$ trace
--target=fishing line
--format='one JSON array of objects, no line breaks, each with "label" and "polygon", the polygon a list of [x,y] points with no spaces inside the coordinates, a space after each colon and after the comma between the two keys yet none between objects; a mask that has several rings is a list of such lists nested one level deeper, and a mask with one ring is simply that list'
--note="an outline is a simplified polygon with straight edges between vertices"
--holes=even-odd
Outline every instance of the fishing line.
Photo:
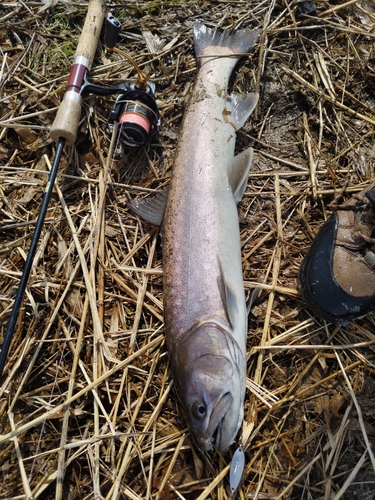
[{"label": "fishing line", "polygon": [[160,116],[155,97],[155,85],[147,80],[146,76],[132,58],[115,47],[121,25],[119,21],[111,15],[107,15],[106,22],[105,46],[107,50],[119,53],[132,63],[138,74],[136,82],[131,81],[110,87],[89,83],[87,75],[92,65],[105,15],[106,8],[104,0],[90,0],[86,17],[67,84],[67,88],[50,131],[50,135],[57,145],[54,159],[47,183],[41,207],[15,299],[10,317],[6,329],[0,355],[0,377],[4,369],[8,353],[16,326],[35,254],[42,230],[64,147],[75,143],[79,126],[83,96],[89,93],[101,96],[119,94],[106,126],[107,133],[117,133],[116,123],[120,123],[118,143],[120,140],[124,145],[133,147],[145,145],[152,134],[159,130],[160,124]]},{"label": "fishing line", "polygon": [[[28,476],[28,480],[30,483],[33,477],[34,468],[36,464],[44,432],[47,420],[45,418],[42,423],[34,454],[35,458],[32,462],[30,471]],[[46,406],[51,406],[53,396],[55,388],[58,384],[58,375],[60,367],[61,367],[65,349],[67,343],[67,339],[65,339],[61,350],[60,358],[57,365],[55,375],[52,386],[48,401]]]},{"label": "fishing line", "polygon": [[[109,150],[108,155],[109,160],[107,163],[103,180],[104,186],[103,196],[104,198],[108,186],[107,181],[110,176],[115,155],[115,152],[120,140],[120,138],[117,132],[118,127],[116,123],[114,128]],[[58,375],[64,359],[68,340],[65,336],[61,349],[61,354],[57,365],[53,383],[47,404],[50,406],[54,396],[54,392],[58,383]],[[32,480],[34,468],[36,463],[46,424],[46,420],[43,420],[34,455],[36,455],[32,463],[31,470],[29,474],[29,481]],[[104,204],[104,199],[99,198],[98,203],[97,218],[97,222],[92,232],[93,236],[91,241],[95,243],[100,238],[100,233],[95,235],[95,228],[101,227],[100,219],[103,215],[104,210],[100,203]],[[73,330],[72,325],[74,314],[78,307],[78,295],[73,304],[73,309],[69,315],[70,319],[69,323],[66,327],[70,338]],[[84,278],[81,276],[81,284],[78,288],[78,292],[84,288]],[[86,264],[88,265],[91,257],[89,254],[86,254]],[[64,411],[69,412],[70,404]],[[60,443],[60,447],[63,448],[64,443]],[[86,318],[81,318],[81,322],[86,320]],[[81,370],[86,379],[86,375],[82,370],[82,365]],[[69,392],[67,398],[72,397]],[[79,352],[74,355],[79,356]],[[56,187],[59,192],[59,189],[57,185]],[[96,260],[94,254],[93,259]]]},{"label": "fishing line", "polygon": [[91,0],[75,57],[68,82],[67,91],[59,108],[55,121],[51,128],[51,136],[57,144],[54,161],[51,169],[38,218],[13,306],[9,321],[6,330],[0,356],[0,377],[3,371],[11,341],[13,336],[31,269],[35,252],[38,244],[48,206],[53,190],[55,180],[65,144],[74,144],[78,128],[82,99],[79,94],[77,75],[81,75],[90,69],[94,58],[105,13],[105,5],[104,0]]},{"label": "fishing line", "polygon": [[[29,251],[19,287],[8,325],[0,355],[0,376],[5,364],[7,354],[18,317],[19,312],[27,284],[37,246],[42,230],[49,201],[53,190],[58,169],[66,139],[59,137],[54,161],[51,168],[40,212],[36,222],[35,231]],[[97,213],[97,221],[91,241],[94,242],[94,256],[86,255],[86,265],[91,257],[96,260],[98,245],[104,212],[105,198],[108,186],[108,179],[111,174],[115,153],[120,144],[121,136],[118,132],[118,123],[114,119],[111,127],[112,137],[103,180],[104,188],[99,195],[99,205]],[[68,339],[65,338],[50,394],[48,404],[51,404],[57,384],[59,370],[62,365]],[[143,92],[149,92],[150,88],[144,73],[140,72],[139,68],[129,55],[130,60],[138,71],[137,83]],[[130,145],[137,145],[146,141],[151,127],[148,127],[143,135],[136,137],[137,141],[131,141]],[[37,444],[35,455],[37,455],[39,450],[46,423],[44,419]],[[29,482],[32,478],[36,462],[36,457],[32,463],[29,475]],[[76,78],[71,76],[67,86],[74,87]],[[35,355],[26,373],[30,373],[37,358]],[[129,128],[129,112],[123,121]],[[154,116],[150,120],[158,120],[158,113],[153,110]],[[72,315],[67,330],[72,332]],[[136,85],[131,89],[128,83],[126,90],[134,92]],[[133,127],[130,132],[134,134],[140,131]],[[138,110],[134,105],[130,117]],[[74,308],[78,306],[78,296],[74,304]],[[85,86],[90,87],[86,79]],[[83,285],[83,276],[81,282],[81,289]],[[96,273],[90,273],[94,278]],[[125,55],[121,50],[117,52]],[[146,102],[150,102],[149,95]],[[137,98],[141,95],[138,91]],[[79,72],[83,69],[78,67]],[[89,90],[98,90],[92,88]],[[145,121],[141,125],[141,129]],[[68,141],[72,139],[68,137]],[[97,233],[95,236],[95,228]]]},{"label": "fishing line", "polygon": [[[56,368],[55,375],[53,381],[52,386],[47,404],[50,407],[54,396],[54,392],[58,383],[58,376],[61,366],[62,366],[68,339],[67,340],[66,335],[61,346],[60,355]],[[42,423],[34,454],[34,459],[31,465],[31,469],[28,478],[29,482],[33,479],[33,474],[40,448],[47,420],[45,418]],[[67,329],[69,333],[69,338],[71,337],[73,316],[78,307],[78,297],[77,297],[73,304],[73,308],[72,312],[68,316],[70,319]],[[78,288],[78,292],[83,288],[84,284],[83,277],[81,277],[81,284]],[[68,407],[65,411],[69,411]]]}]

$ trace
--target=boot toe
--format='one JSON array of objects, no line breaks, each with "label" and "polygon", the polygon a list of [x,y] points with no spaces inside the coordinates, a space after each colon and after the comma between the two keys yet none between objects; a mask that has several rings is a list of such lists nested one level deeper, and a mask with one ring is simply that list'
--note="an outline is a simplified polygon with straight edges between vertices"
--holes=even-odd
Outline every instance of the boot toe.
[{"label": "boot toe", "polygon": [[299,288],[304,299],[309,308],[318,316],[330,322],[341,325],[364,316],[375,308],[375,270],[368,266],[361,255],[337,245],[337,235],[339,220],[337,213],[333,213],[331,217],[325,222],[305,257],[301,266],[299,274]]}]

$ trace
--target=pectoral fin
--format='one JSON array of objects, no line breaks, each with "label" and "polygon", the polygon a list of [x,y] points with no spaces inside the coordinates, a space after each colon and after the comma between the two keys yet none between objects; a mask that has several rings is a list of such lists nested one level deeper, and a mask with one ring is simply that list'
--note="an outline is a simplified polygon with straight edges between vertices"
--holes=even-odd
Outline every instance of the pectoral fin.
[{"label": "pectoral fin", "polygon": [[228,321],[233,329],[239,312],[236,296],[228,283],[225,278],[221,261],[217,256],[220,271],[219,286],[220,291],[222,299],[224,310],[226,314]]},{"label": "pectoral fin", "polygon": [[143,199],[133,199],[129,200],[127,204],[131,210],[148,222],[161,227],[164,215],[166,200],[168,192],[168,188],[165,188],[155,194]]},{"label": "pectoral fin", "polygon": [[253,155],[253,149],[251,148],[246,149],[246,150],[234,157],[232,163],[229,167],[228,175],[230,186],[231,186],[236,203],[238,203],[242,198],[246,188],[250,167],[252,163]]}]

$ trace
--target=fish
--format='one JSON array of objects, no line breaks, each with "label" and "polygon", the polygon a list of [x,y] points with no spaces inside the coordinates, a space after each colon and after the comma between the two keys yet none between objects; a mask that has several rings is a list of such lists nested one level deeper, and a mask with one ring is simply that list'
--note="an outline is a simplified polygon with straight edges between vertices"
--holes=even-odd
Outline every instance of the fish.
[{"label": "fish", "polygon": [[236,131],[241,128],[256,106],[259,97],[257,93],[241,94],[228,94],[229,79],[241,55],[248,52],[259,36],[260,30],[241,29],[230,32],[195,22],[193,29],[194,44],[198,70],[195,82],[185,111],[168,189],[151,198],[131,200],[130,207],[143,218],[162,227],[163,303],[167,347],[173,375],[192,437],[198,447],[205,451],[215,448],[219,451],[226,451],[235,440],[243,420],[246,383],[246,364],[247,312],[242,269],[240,233],[237,206],[245,191],[254,150],[249,148],[235,156]]}]

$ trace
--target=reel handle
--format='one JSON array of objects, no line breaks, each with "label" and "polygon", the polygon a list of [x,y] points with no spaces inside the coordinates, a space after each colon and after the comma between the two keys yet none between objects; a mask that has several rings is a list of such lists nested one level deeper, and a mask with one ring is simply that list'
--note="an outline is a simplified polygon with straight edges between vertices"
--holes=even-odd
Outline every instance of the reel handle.
[{"label": "reel handle", "polygon": [[55,119],[50,130],[50,136],[57,144],[62,137],[67,145],[71,145],[75,143],[77,135],[82,103],[82,97],[80,93],[86,73],[90,70],[93,63],[102,27],[106,13],[106,7],[105,0],[90,0],[85,21],[76,51],[74,60],[69,77],[66,92],[57,112]]}]

